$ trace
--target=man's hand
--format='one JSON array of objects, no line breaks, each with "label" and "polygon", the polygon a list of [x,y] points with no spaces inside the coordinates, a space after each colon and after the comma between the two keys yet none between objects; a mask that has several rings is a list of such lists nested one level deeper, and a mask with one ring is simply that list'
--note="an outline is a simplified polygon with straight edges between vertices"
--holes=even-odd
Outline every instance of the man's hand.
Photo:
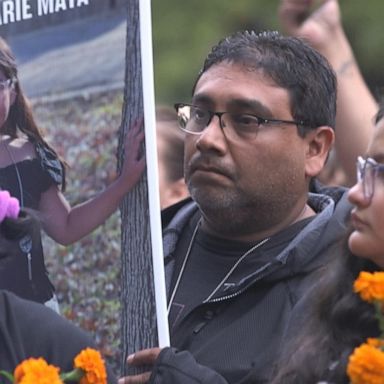
[{"label": "man's hand", "polygon": [[[152,367],[154,364],[161,350],[160,348],[152,348],[148,349],[142,350],[128,356],[127,361],[128,365],[135,366],[148,366]],[[141,374],[123,377],[118,380],[118,384],[143,384],[148,383],[151,375],[150,371]]]}]

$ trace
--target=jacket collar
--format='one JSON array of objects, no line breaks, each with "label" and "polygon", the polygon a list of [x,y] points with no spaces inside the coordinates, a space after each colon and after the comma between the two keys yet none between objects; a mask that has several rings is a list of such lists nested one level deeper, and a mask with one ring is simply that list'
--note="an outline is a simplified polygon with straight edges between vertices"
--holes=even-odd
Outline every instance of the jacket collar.
[{"label": "jacket collar", "polygon": [[[244,268],[244,275],[228,290],[224,283],[222,288],[218,289],[209,301],[218,301],[239,294],[260,279],[277,280],[300,273],[308,272],[324,264],[325,256],[330,245],[338,241],[345,231],[351,205],[347,202],[345,190],[343,190],[337,203],[329,196],[321,194],[310,193],[308,203],[317,213],[313,220],[289,243],[287,247],[272,259],[267,261],[263,266],[251,272],[241,262],[237,268]],[[198,206],[190,199],[186,199],[170,221],[163,233],[164,252],[166,267],[166,278],[168,292],[174,265],[173,253],[176,247],[178,239],[185,225],[195,216],[199,217]]]}]

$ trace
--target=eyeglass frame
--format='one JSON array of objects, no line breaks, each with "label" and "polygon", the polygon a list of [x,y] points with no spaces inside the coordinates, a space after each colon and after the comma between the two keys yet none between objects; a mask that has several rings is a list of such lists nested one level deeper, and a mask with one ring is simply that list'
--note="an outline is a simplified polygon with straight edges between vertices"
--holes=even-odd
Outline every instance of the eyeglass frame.
[{"label": "eyeglass frame", "polygon": [[[356,167],[357,175],[357,182],[362,184],[364,197],[367,201],[371,201],[374,195],[375,181],[379,172],[384,172],[384,164],[379,164],[373,159],[369,157],[365,159],[360,155],[357,159]],[[373,173],[371,179],[367,178],[366,170],[368,169],[366,165],[370,165]],[[367,184],[370,183],[370,185]]]},{"label": "eyeglass frame", "polygon": [[15,78],[8,78],[4,80],[0,80],[0,91],[2,91],[8,88],[9,89],[15,84],[16,80]]},{"label": "eyeglass frame", "polygon": [[[212,121],[213,117],[216,116],[219,118],[220,128],[224,131],[225,126],[222,122],[222,117],[224,114],[228,114],[231,116],[246,116],[256,118],[258,122],[258,128],[260,125],[277,124],[288,124],[295,125],[298,127],[309,127],[303,120],[298,121],[277,119],[271,119],[263,118],[251,113],[234,113],[226,111],[220,112],[215,112],[208,109],[191,104],[185,103],[175,103],[174,105],[177,115],[180,129],[187,133],[197,135],[201,135],[204,131]],[[179,109],[184,107],[195,108],[203,111],[208,113],[209,118],[204,127],[199,131],[193,131],[189,130],[182,126],[180,117],[179,116]],[[188,121],[191,119],[189,117]]]}]

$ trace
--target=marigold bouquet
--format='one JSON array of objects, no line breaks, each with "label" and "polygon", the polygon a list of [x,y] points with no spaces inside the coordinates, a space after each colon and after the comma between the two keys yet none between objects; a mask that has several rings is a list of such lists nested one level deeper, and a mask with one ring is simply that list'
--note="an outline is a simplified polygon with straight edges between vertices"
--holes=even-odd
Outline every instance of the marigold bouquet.
[{"label": "marigold bouquet", "polygon": [[347,373],[351,381],[351,384],[384,384],[384,318],[383,314],[384,298],[384,272],[378,272],[370,273],[361,271],[354,284],[354,291],[359,294],[364,301],[374,304],[381,333],[381,338],[375,339],[370,337],[367,342],[356,348],[350,357],[347,369]]},{"label": "marigold bouquet", "polygon": [[68,381],[75,382],[82,384],[107,384],[107,377],[105,364],[99,352],[90,348],[86,348],[77,355],[74,360],[74,369],[70,372],[60,374],[60,368],[48,364],[43,358],[30,358],[22,362],[17,366],[12,374],[5,371],[0,371],[0,375],[7,377],[11,383],[18,384],[63,384]]}]

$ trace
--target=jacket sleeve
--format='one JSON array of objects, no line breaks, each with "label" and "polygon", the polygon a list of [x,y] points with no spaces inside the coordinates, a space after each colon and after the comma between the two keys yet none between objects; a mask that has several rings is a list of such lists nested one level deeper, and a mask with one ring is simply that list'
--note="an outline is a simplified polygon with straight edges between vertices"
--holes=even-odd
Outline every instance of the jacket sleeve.
[{"label": "jacket sleeve", "polygon": [[205,366],[198,364],[192,355],[186,351],[179,351],[173,348],[166,347],[162,350],[158,357],[152,372],[150,380],[150,384],[229,384],[226,380],[215,371]]}]

